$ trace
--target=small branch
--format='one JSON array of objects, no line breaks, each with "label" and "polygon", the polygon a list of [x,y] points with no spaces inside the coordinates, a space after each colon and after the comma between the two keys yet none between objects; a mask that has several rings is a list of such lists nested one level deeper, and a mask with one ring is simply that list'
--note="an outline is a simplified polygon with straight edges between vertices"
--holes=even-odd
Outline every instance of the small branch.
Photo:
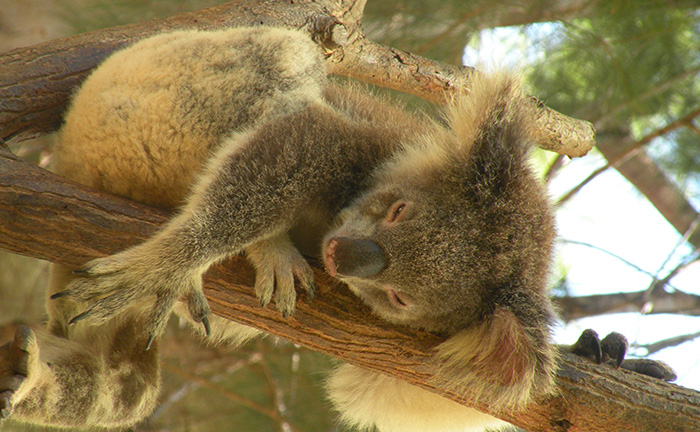
[{"label": "small branch", "polygon": [[267,383],[267,387],[270,391],[270,395],[272,402],[273,408],[277,413],[279,418],[277,422],[278,429],[283,432],[285,423],[291,427],[285,419],[282,400],[280,398],[281,394],[281,390],[274,379],[271,372],[269,364],[266,357],[266,353],[261,341],[258,341],[258,348],[261,358],[260,363]]},{"label": "small branch", "polygon": [[[462,91],[468,91],[470,75],[476,71],[470,67],[458,67],[438,62],[367,40],[361,33],[351,40],[343,48],[333,52],[329,59],[329,71],[334,74],[345,76],[380,86],[415,95],[434,103],[444,104],[451,94]],[[535,97],[523,99],[533,113],[537,123],[535,140],[539,147],[572,157],[584,156],[595,144],[595,130],[589,122],[568,117],[547,107]]]},{"label": "small branch", "polygon": [[[623,431],[692,430],[700,416],[700,393],[640,375],[596,365],[566,354],[562,359],[557,377],[558,395],[531,404],[522,412],[495,412],[487,405],[475,405],[469,398],[467,389],[464,394],[448,393],[434,385],[431,351],[442,340],[434,335],[389,324],[373,316],[370,310],[343,286],[334,281],[320,268],[315,269],[317,293],[311,303],[302,294],[293,318],[285,319],[274,309],[260,307],[253,288],[254,272],[243,258],[236,257],[210,269],[204,277],[205,294],[214,313],[367,369],[388,374],[508,421],[525,429],[558,432],[568,427],[569,432],[607,430]],[[90,259],[119,251],[148,237],[169,217],[166,212],[75,184],[18,159],[0,147],[0,248],[71,266],[78,266]]]},{"label": "small branch", "polygon": [[276,409],[271,409],[231,391],[213,383],[206,379],[189,373],[167,362],[161,362],[161,367],[166,371],[182,378],[201,387],[206,388],[215,392],[225,398],[233,401],[249,408],[279,423],[283,422],[287,423],[293,432],[300,432],[285,420]]},{"label": "small branch", "polygon": [[655,353],[666,348],[677,346],[684,343],[695,339],[700,337],[700,331],[695,333],[677,336],[653,343],[641,345],[639,344],[635,344],[634,347],[638,348],[642,348],[646,350],[648,355]]},{"label": "small branch", "polygon": [[[655,289],[652,295],[646,298],[646,290],[634,292],[571,297],[558,297],[553,300],[560,309],[562,318],[566,321],[590,316],[614,313],[629,312],[639,312],[643,310],[647,313],[667,313],[700,316],[700,296],[677,290],[670,292]],[[654,305],[650,310],[645,310],[646,303]]]},{"label": "small branch", "polygon": [[[652,281],[646,291],[648,298],[658,286],[661,286],[659,276],[668,263],[679,248],[685,245],[689,238],[693,235],[700,224],[700,215],[695,220],[677,242],[664,261],[659,267],[658,271],[653,276]],[[667,284],[670,279],[669,275],[675,275],[679,269],[679,267],[677,267],[668,275],[663,279]]]},{"label": "small branch", "polygon": [[616,259],[620,261],[639,272],[644,274],[652,278],[655,276],[648,271],[647,271],[630,261],[616,254],[596,245],[587,242],[565,239],[560,242],[568,244],[582,246],[596,250]]}]

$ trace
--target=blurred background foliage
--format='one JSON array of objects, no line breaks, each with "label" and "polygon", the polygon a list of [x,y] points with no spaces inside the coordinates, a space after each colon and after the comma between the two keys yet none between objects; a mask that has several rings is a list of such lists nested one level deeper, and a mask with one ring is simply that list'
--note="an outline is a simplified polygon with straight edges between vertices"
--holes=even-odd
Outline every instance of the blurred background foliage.
[{"label": "blurred background foliage", "polygon": [[[466,52],[492,47],[485,39],[501,29],[507,29],[512,50],[525,59],[514,66],[523,72],[530,92],[558,111],[593,122],[597,128],[600,147],[592,152],[605,162],[631,147],[648,158],[635,175],[622,173],[634,186],[653,171],[662,173],[664,184],[643,193],[656,208],[664,207],[670,189],[688,203],[691,210],[669,209],[673,212],[693,212],[699,200],[700,152],[700,130],[697,121],[700,110],[700,30],[700,8],[695,1],[572,0],[500,1],[476,0],[369,0],[365,12],[365,29],[370,39],[440,61],[461,65]],[[136,427],[135,431],[277,431],[281,432],[342,431],[322,394],[322,381],[333,360],[283,341],[268,338],[236,350],[207,347],[196,341],[174,321],[163,344],[164,386],[161,406],[149,419]],[[63,36],[203,8],[220,2],[205,0],[0,0],[0,51]],[[15,324],[40,322],[43,318],[43,282],[47,275],[46,264],[4,253],[0,258],[0,336],[7,340]],[[13,151],[44,166],[50,163],[51,137],[17,144]],[[549,153],[538,158],[550,180],[569,162]],[[682,260],[686,268],[695,262],[700,241],[691,239]],[[560,265],[559,294],[566,295],[566,268]],[[0,427],[7,431],[42,430],[10,423]],[[564,200],[572,199],[580,188],[574,187]],[[698,316],[700,310],[680,312]]]}]

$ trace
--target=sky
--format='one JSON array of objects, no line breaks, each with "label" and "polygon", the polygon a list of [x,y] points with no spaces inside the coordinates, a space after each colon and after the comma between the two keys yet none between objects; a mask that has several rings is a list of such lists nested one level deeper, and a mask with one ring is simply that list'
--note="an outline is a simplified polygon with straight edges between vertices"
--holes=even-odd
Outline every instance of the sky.
[{"label": "sky", "polygon": [[[648,273],[665,276],[667,270],[673,268],[690,248],[684,244],[679,244],[681,236],[635,188],[615,170],[608,170],[590,183],[556,212],[559,237],[557,248],[559,267],[563,267],[567,273],[567,281],[571,295],[585,295],[640,291],[649,287],[653,277],[609,254],[589,247],[567,243],[571,241],[590,243],[631,263]],[[560,324],[555,331],[555,339],[558,343],[573,344],[583,329],[592,328],[602,337],[612,330],[624,334],[633,345],[628,355],[646,355],[645,349],[635,348],[633,344],[646,344],[676,336],[700,331],[700,318],[665,314],[624,313],[591,317]],[[463,59],[464,64],[486,69],[505,68],[517,71],[542,54],[532,41],[556,30],[556,24],[529,26],[526,34],[518,28],[501,28],[482,31],[477,42],[466,46]],[[700,390],[700,338],[654,353],[649,358],[664,361],[673,367],[678,375],[677,384]],[[594,151],[586,157],[570,160],[549,183],[549,193],[555,199],[567,192],[596,169],[604,165],[604,158]],[[673,288],[700,295],[700,264],[695,263],[671,281]]]}]

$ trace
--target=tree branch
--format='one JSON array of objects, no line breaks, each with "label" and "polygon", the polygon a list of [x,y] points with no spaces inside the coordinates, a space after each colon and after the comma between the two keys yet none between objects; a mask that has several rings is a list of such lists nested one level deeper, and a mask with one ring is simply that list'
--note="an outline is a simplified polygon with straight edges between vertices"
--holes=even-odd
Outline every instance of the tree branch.
[{"label": "tree branch", "polygon": [[[115,50],[158,32],[187,28],[212,29],[246,25],[271,25],[310,30],[329,53],[329,68],[331,73],[360,79],[370,83],[417,95],[428,100],[444,102],[446,95],[457,90],[467,90],[471,70],[440,63],[368,41],[361,30],[361,18],[365,0],[322,1],[302,0],[292,2],[278,0],[274,1],[237,1],[199,11],[141,23],[96,31],[9,52],[0,58],[0,137],[8,141],[31,138],[56,130],[60,124],[62,114],[71,94],[93,68]],[[541,147],[573,157],[585,155],[595,143],[595,130],[589,122],[571,118],[550,109],[536,99],[526,99],[537,119],[538,143]]]},{"label": "tree branch", "polygon": [[626,312],[639,312],[644,310],[648,313],[671,313],[695,316],[700,316],[700,296],[676,290],[668,292],[660,287],[650,293],[646,290],[634,292],[571,297],[559,297],[554,300],[560,310],[560,314],[565,321],[596,315]]},{"label": "tree branch", "polygon": [[[431,350],[442,340],[431,334],[391,325],[379,319],[343,286],[333,280],[317,266],[315,273],[318,292],[312,303],[302,294],[294,316],[286,320],[273,308],[260,308],[253,289],[254,273],[243,258],[237,257],[209,270],[204,279],[205,293],[215,314],[265,331],[364,368],[389,374],[501,418],[525,429],[544,431],[623,431],[692,430],[700,416],[700,393],[640,375],[596,365],[568,355],[562,359],[557,378],[559,394],[534,403],[522,412],[495,412],[486,405],[476,405],[468,399],[468,390],[463,395],[446,392],[432,384]],[[0,248],[71,266],[80,266],[90,259],[114,253],[148,238],[169,216],[167,212],[75,184],[15,157],[4,147],[0,147]]]},{"label": "tree branch", "polygon": [[670,338],[652,343],[646,344],[633,344],[634,347],[646,349],[648,355],[652,354],[661,350],[671,347],[677,346],[689,341],[700,338],[700,332],[696,332],[696,333],[681,335]]}]

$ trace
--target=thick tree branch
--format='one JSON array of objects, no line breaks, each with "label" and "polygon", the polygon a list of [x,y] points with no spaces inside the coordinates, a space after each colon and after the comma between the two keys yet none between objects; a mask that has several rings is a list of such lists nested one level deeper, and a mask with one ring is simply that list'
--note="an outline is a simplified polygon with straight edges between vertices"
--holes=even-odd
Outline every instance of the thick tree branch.
[{"label": "thick tree branch", "polygon": [[[318,293],[311,303],[302,295],[294,316],[286,321],[274,308],[260,308],[253,289],[254,273],[243,258],[235,258],[210,270],[205,277],[205,291],[214,313],[265,331],[365,368],[386,373],[474,407],[468,396],[445,392],[432,384],[431,349],[441,341],[437,336],[388,324],[372,316],[370,310],[342,286],[334,282],[320,269],[315,269]],[[166,212],[75,184],[21,160],[0,147],[0,248],[72,266],[79,266],[89,259],[110,254],[137,243],[151,235],[169,216]],[[700,415],[700,393],[639,375],[595,365],[567,355],[562,361],[557,380],[559,395],[535,403],[522,412],[495,413],[486,405],[476,407],[529,430],[546,431],[623,431],[692,430]]]},{"label": "thick tree branch", "polygon": [[[469,70],[436,62],[368,41],[362,33],[360,20],[365,0],[322,1],[302,0],[292,2],[277,0],[273,1],[238,1],[199,11],[141,23],[96,31],[13,51],[0,56],[0,138],[7,140],[20,140],[45,134],[58,128],[63,111],[73,90],[85,78],[89,71],[115,50],[158,32],[186,28],[214,29],[234,26],[267,24],[295,28],[305,28],[315,34],[320,43],[328,50],[330,71],[335,74],[358,78],[370,83],[418,95],[429,100],[444,101],[446,95],[456,90],[468,90]],[[590,123],[570,118],[548,108],[533,98],[528,100],[538,120],[538,144],[544,148],[574,157],[584,155],[594,145],[595,131]]]}]

